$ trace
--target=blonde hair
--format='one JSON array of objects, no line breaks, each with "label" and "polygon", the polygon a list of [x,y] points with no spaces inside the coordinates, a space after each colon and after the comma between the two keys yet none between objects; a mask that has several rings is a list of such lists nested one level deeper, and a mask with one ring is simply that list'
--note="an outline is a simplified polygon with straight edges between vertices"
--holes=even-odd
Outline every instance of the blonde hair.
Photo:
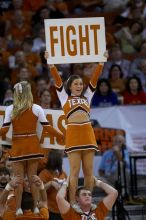
[{"label": "blonde hair", "polygon": [[26,111],[26,110],[31,108],[33,103],[33,98],[31,90],[31,88],[30,84],[26,81],[24,81],[17,83],[14,87],[14,100],[13,104],[12,119],[13,119],[19,116],[25,111]]}]

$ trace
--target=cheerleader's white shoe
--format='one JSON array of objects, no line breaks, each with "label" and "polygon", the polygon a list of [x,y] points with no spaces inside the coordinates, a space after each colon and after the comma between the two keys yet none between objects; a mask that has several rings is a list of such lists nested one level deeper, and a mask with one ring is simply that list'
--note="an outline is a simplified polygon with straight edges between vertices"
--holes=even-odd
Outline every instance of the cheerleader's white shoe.
[{"label": "cheerleader's white shoe", "polygon": [[21,208],[18,208],[16,211],[16,216],[21,215],[23,215],[23,212]]},{"label": "cheerleader's white shoe", "polygon": [[36,214],[39,214],[40,212],[38,208],[39,207],[35,207],[33,212]]}]

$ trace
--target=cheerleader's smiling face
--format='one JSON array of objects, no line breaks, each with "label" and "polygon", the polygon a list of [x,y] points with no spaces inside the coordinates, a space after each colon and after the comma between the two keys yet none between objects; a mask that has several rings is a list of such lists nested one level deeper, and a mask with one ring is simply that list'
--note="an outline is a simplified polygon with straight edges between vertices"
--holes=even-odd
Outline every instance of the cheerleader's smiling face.
[{"label": "cheerleader's smiling face", "polygon": [[83,82],[81,78],[77,78],[79,79],[74,79],[70,87],[71,94],[75,96],[80,96],[82,94],[83,90]]}]

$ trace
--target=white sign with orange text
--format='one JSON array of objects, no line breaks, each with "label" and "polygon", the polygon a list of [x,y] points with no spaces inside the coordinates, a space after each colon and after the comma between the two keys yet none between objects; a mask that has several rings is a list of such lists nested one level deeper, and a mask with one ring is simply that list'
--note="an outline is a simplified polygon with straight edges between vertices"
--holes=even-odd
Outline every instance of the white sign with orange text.
[{"label": "white sign with orange text", "polygon": [[106,51],[105,28],[104,17],[93,17],[91,18],[79,18],[57,19],[45,19],[46,49],[49,53],[48,64],[73,63],[77,63],[98,62],[106,62],[106,58],[104,56],[104,52]]}]

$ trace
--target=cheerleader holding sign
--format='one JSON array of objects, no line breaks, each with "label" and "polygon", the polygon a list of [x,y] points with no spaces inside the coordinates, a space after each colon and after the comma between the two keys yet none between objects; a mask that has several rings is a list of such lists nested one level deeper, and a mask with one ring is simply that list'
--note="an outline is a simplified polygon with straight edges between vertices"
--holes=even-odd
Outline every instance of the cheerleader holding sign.
[{"label": "cheerleader holding sign", "polygon": [[[82,167],[84,175],[84,185],[92,191],[94,179],[93,174],[93,162],[95,151],[98,151],[98,146],[97,146],[93,128],[92,128],[89,116],[90,110],[90,103],[96,88],[97,81],[103,69],[104,63],[99,63],[96,68],[92,76],[89,84],[87,90],[83,93],[84,86],[82,78],[78,75],[71,75],[67,81],[66,90],[65,89],[61,78],[55,66],[51,64],[49,65],[51,74],[53,76],[58,96],[65,114],[67,122],[66,138],[65,143],[65,150],[68,155],[70,166],[69,196],[71,204],[75,204],[75,192],[77,187],[78,179],[81,163],[82,161]],[[45,58],[47,61],[48,57],[48,52],[45,52]],[[105,52],[104,56],[107,58],[109,53]]]},{"label": "cheerleader holding sign", "polygon": [[[14,104],[7,107],[6,109],[4,122],[0,131],[0,136],[4,135],[8,132],[10,124],[12,124],[13,131],[12,132],[12,148],[10,152],[10,156],[9,160],[13,162],[13,167],[14,175],[17,176],[19,175],[23,180],[26,172],[28,177],[34,202],[34,213],[39,213],[39,210],[37,206],[38,198],[37,188],[35,186],[32,182],[33,176],[37,174],[38,159],[44,156],[41,149],[40,145],[39,140],[36,133],[37,121],[38,121],[43,125],[44,132],[48,133],[48,136],[55,136],[60,143],[63,139],[63,135],[57,131],[51,126],[49,124],[47,120],[43,110],[39,105],[33,104],[33,97],[31,92],[31,88],[30,84],[26,81],[21,81],[23,82],[17,83],[14,87]],[[23,184],[21,184],[15,189],[16,203],[16,215],[22,215],[23,213],[21,207],[21,203],[23,188]]]}]

